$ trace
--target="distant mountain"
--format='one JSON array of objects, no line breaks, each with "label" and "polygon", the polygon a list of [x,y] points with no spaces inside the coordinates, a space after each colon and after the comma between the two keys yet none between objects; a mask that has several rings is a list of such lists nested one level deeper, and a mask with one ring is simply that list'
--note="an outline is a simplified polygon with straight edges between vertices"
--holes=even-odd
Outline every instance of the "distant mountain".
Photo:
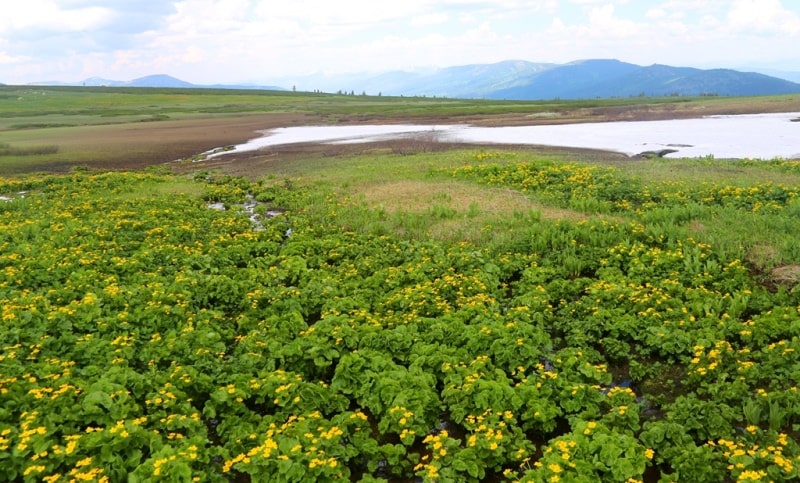
[{"label": "distant mountain", "polygon": [[456,97],[486,97],[500,90],[511,89],[521,84],[530,77],[553,68],[555,64],[539,63],[514,60],[490,64],[477,64],[451,67],[439,69],[430,72],[411,75],[386,74],[368,83],[368,92],[381,91],[381,82],[393,76],[399,81],[388,88],[385,92],[392,93],[398,92],[404,95],[422,95]]},{"label": "distant mountain", "polygon": [[770,95],[800,93],[800,83],[766,74],[728,69],[701,69],[658,64],[641,66],[612,59],[587,59],[564,64],[536,63],[519,60],[511,60],[489,64],[476,64],[409,71],[395,71],[376,74],[353,73],[342,75],[328,75],[322,74],[273,80],[267,85],[196,85],[164,74],[147,76],[129,81],[116,81],[94,77],[79,83],[68,84],[57,82],[39,83],[35,85],[72,85],[128,87],[195,88],[285,90],[282,85],[301,91],[335,92],[376,95],[531,100],[598,98],[640,96],[697,96],[704,95],[739,96]]},{"label": "distant mountain", "polygon": [[102,78],[98,77],[93,77],[84,80],[80,85],[87,86],[97,87],[98,86],[108,86],[117,87],[125,85],[125,82],[119,81],[115,81]]},{"label": "distant mountain", "polygon": [[103,87],[178,87],[189,88],[198,86],[167,75],[160,74],[142,77],[129,81],[120,81],[107,79],[99,77],[94,77],[88,78],[81,82],[77,83],[51,82],[39,82],[34,85],[65,85],[80,86]]},{"label": "distant mountain", "polygon": [[591,60],[577,62],[554,68],[533,77],[524,85],[511,89],[496,91],[488,97],[496,99],[547,99],[560,98],[564,99],[645,96],[668,96],[673,95],[690,96],[709,95],[734,96],[770,95],[800,92],[800,84],[762,74],[724,69],[705,70],[685,67],[675,67],[657,64],[644,67],[612,60]]},{"label": "distant mountain", "polygon": [[135,79],[127,83],[126,86],[131,87],[149,87],[172,88],[184,88],[199,87],[195,85],[168,75],[152,75]]},{"label": "distant mountain", "polygon": [[276,83],[296,86],[298,90],[332,92],[379,94],[395,96],[434,96],[476,98],[483,97],[497,90],[515,86],[529,76],[552,67],[557,64],[538,63],[516,60],[509,60],[492,64],[478,64],[436,68],[420,69],[412,71],[392,71],[378,74],[370,73],[351,73],[339,75],[316,74],[298,77],[274,79]]},{"label": "distant mountain", "polygon": [[[746,69],[748,71],[756,72],[770,76],[794,82],[800,83],[800,72],[786,71],[773,69],[751,68]],[[736,69],[739,70],[745,70],[745,69]]]},{"label": "distant mountain", "polygon": [[[584,60],[556,66],[532,75],[512,88],[497,90],[486,97],[497,99],[543,99],[583,97],[574,93],[591,92],[594,86],[614,81],[634,72],[641,67],[616,60]],[[598,97],[595,95],[587,94],[588,97]]]},{"label": "distant mountain", "polygon": [[612,59],[590,59],[561,64],[534,63],[523,61],[508,61],[491,64],[480,64],[451,67],[418,72],[397,71],[374,75],[329,77],[311,76],[287,81],[308,90],[337,91],[374,94],[520,100],[577,99],[581,98],[678,95],[687,96],[711,95],[732,96],[785,94],[800,92],[800,84],[763,74],[725,69],[701,69],[661,65],[641,66]]},{"label": "distant mountain", "polygon": [[76,83],[69,83],[57,81],[48,81],[28,84],[41,86],[50,85],[80,86],[103,87],[136,87],[159,88],[202,88],[260,90],[286,90],[285,88],[276,86],[260,85],[229,85],[225,84],[205,85],[201,85],[193,84],[171,76],[163,74],[157,74],[143,77],[128,81],[120,81],[107,79],[99,77],[92,77]]},{"label": "distant mountain", "polygon": [[709,95],[735,96],[772,95],[800,92],[800,84],[762,74],[747,72],[741,72],[729,69],[716,69],[704,70],[692,68],[668,66],[656,64],[651,66],[639,68],[628,74],[612,81],[608,81],[574,93],[575,97],[586,97],[590,95],[598,97],[622,97],[642,95],[649,96],[664,96],[677,95],[686,96]]}]

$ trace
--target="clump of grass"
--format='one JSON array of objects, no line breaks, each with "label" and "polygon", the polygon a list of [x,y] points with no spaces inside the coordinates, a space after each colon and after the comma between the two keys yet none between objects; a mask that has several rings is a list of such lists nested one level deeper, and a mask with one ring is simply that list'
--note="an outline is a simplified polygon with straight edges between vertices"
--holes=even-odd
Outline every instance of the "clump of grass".
[{"label": "clump of grass", "polygon": [[393,154],[408,155],[412,155],[422,153],[440,152],[452,149],[453,145],[451,143],[441,142],[435,130],[421,135],[413,135],[400,138],[390,142],[390,148]]},{"label": "clump of grass", "polygon": [[140,122],[147,122],[162,121],[171,119],[169,115],[163,114],[154,114],[147,118],[145,118],[140,120]]},{"label": "clump of grass", "polygon": [[71,127],[75,124],[61,123],[17,123],[9,126],[9,129],[17,130],[34,129],[41,129],[63,127]]},{"label": "clump of grass", "polygon": [[59,150],[59,146],[55,145],[49,145],[25,147],[14,147],[7,143],[0,143],[0,156],[23,156],[56,154]]}]

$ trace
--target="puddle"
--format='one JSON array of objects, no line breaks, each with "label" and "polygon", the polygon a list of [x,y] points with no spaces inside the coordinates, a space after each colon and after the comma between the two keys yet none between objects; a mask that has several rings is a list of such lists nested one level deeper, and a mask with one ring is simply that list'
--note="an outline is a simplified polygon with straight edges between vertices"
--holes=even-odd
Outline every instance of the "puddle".
[{"label": "puddle", "polygon": [[13,201],[17,199],[25,198],[25,195],[29,192],[27,191],[20,191],[16,193],[16,197],[10,196],[0,195],[0,202],[9,202]]},{"label": "puddle", "polygon": [[[263,217],[256,212],[257,206],[265,204],[263,203],[257,202],[253,196],[248,194],[244,203],[234,205],[235,207],[244,211],[248,216],[253,226],[254,230],[259,231],[265,229],[262,219],[270,219],[283,214],[282,210],[273,209],[266,211]],[[219,211],[226,211],[227,209],[224,203],[220,202],[206,203],[207,208]]]},{"label": "puddle", "polygon": [[372,125],[350,126],[309,126],[281,128],[263,131],[263,136],[233,147],[226,147],[224,151],[210,152],[206,158],[288,144],[315,142],[331,144],[360,143],[398,139],[405,137],[453,142],[489,144],[530,144],[608,150],[634,156],[644,153],[664,152],[665,157],[701,157],[770,159],[775,158],[800,158],[800,123],[794,122],[800,113],[791,113],[712,116],[694,119],[651,121],[496,127],[480,127],[468,125]]}]

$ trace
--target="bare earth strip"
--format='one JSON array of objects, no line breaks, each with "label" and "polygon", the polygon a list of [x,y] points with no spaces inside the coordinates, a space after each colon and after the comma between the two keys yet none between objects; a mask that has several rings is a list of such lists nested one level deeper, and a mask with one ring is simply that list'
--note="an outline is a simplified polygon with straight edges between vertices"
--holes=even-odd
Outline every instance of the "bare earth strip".
[{"label": "bare earth strip", "polygon": [[59,146],[57,159],[38,164],[33,158],[24,171],[68,171],[73,165],[102,169],[138,169],[148,166],[166,163],[191,156],[217,147],[241,143],[258,136],[257,131],[271,128],[306,124],[314,121],[301,114],[271,114],[251,115],[226,116],[163,121],[45,129],[36,131],[38,139],[46,138],[47,143]]}]

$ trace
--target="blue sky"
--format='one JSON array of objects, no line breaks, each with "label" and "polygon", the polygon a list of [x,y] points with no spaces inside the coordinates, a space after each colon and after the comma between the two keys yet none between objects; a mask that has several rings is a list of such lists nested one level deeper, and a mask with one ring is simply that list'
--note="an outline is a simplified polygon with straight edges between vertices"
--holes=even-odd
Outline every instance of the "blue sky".
[{"label": "blue sky", "polygon": [[0,21],[0,82],[15,84],[53,80],[75,82],[94,76],[117,80],[129,80],[151,74],[167,74],[198,84],[271,81],[316,73],[376,72],[516,60],[559,63],[591,58],[613,58],[642,65],[657,63],[694,67],[765,68],[798,72],[800,63],[800,0],[408,0],[385,2],[378,0],[26,0],[6,6]]}]

